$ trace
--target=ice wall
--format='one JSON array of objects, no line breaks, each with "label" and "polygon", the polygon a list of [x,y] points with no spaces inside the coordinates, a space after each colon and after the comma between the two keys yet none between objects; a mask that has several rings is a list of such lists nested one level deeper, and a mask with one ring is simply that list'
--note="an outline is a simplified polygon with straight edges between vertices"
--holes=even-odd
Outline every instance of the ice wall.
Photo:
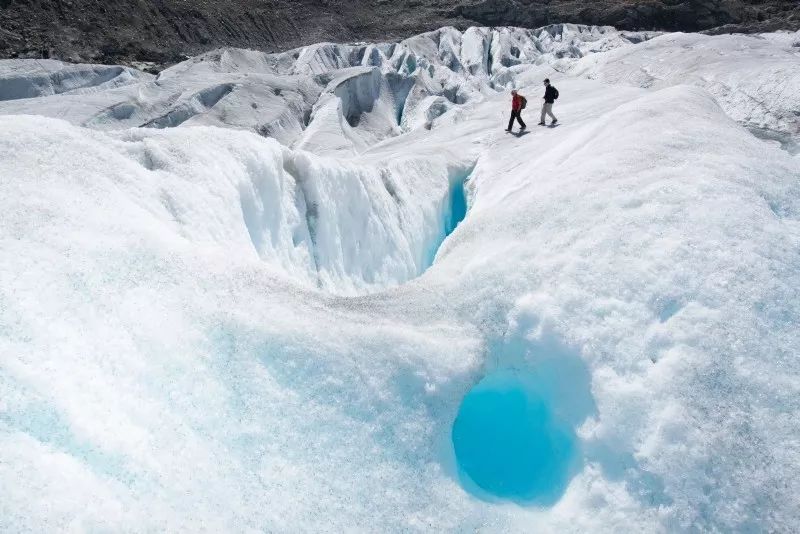
[{"label": "ice wall", "polygon": [[[91,205],[96,197],[124,193],[129,200],[126,206],[152,218],[143,226],[165,225],[170,239],[186,240],[196,246],[228,250],[243,257],[260,260],[297,281],[313,287],[339,293],[356,293],[394,286],[420,275],[430,264],[439,244],[454,227],[451,190],[461,187],[465,174],[458,164],[440,158],[417,158],[407,154],[379,164],[361,165],[319,158],[305,152],[292,150],[249,134],[200,128],[160,132],[148,129],[137,129],[108,136],[99,133],[86,137],[79,161],[94,161],[103,156],[121,177],[114,180],[93,171],[91,162],[80,180],[93,182],[95,190],[87,193],[81,203]],[[44,150],[61,136],[74,140],[83,138],[79,130],[69,129],[66,124],[19,117],[5,120],[10,125],[25,124],[30,131],[29,141]],[[68,174],[50,186],[70,190]],[[67,148],[57,155],[65,160],[73,158]],[[463,218],[465,207],[462,194],[458,219]]]},{"label": "ice wall", "polygon": [[84,94],[104,91],[118,87],[151,81],[154,77],[135,69],[117,66],[78,64],[70,64],[54,60],[27,60],[12,59],[0,61],[0,101],[36,98],[68,93],[75,94]]}]

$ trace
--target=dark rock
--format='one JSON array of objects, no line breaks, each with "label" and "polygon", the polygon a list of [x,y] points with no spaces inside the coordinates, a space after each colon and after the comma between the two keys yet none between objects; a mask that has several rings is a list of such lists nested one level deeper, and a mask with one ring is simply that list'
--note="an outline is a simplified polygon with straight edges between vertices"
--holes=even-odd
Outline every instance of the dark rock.
[{"label": "dark rock", "polygon": [[800,30],[800,2],[792,0],[558,0],[228,0],[224,2],[197,0],[0,0],[0,57],[48,56],[61,59],[113,63],[147,62],[162,67],[216,47],[233,46],[276,51],[321,41],[393,40],[445,25],[453,25],[462,29],[471,25],[536,27],[558,22],[610,25],[630,30],[704,31],[710,33]]}]

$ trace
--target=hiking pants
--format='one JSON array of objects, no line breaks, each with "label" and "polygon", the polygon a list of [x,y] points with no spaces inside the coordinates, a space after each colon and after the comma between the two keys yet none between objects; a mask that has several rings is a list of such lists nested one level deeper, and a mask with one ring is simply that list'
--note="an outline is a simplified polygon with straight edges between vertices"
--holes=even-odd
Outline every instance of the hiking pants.
[{"label": "hiking pants", "polygon": [[516,110],[512,110],[507,129],[511,131],[515,118],[519,123],[522,129],[526,128],[526,124],[524,122],[521,117],[521,111]]},{"label": "hiking pants", "polygon": [[553,103],[547,103],[545,102],[542,107],[541,113],[541,117],[540,122],[545,124],[546,115],[549,115],[553,120],[557,120],[555,116],[552,111]]}]

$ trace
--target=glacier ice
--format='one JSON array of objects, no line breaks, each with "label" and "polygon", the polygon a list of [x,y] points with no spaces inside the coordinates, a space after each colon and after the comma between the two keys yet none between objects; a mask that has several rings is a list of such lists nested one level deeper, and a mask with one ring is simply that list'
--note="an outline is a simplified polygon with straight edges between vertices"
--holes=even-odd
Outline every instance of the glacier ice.
[{"label": "glacier ice", "polygon": [[481,380],[465,397],[453,424],[453,442],[456,461],[466,477],[480,488],[497,497],[519,499],[525,502],[551,504],[557,501],[567,485],[569,464],[574,456],[575,437],[570,428],[561,428],[548,403],[523,379],[508,371],[489,375]]},{"label": "glacier ice", "polygon": [[656,37],[641,45],[584,57],[570,67],[573,74],[614,83],[623,83],[644,87],[659,88],[680,84],[701,86],[708,91],[731,118],[751,127],[782,134],[787,141],[800,139],[800,72],[796,67],[800,50],[795,44],[798,34],[782,33],[752,36],[734,35],[707,36],[700,34],[667,34]]},{"label": "glacier ice", "polygon": [[[73,66],[48,59],[46,74],[40,75],[40,61],[0,60],[0,114],[31,113],[60,118],[97,129],[122,129],[137,126],[159,127],[213,125],[253,130],[281,142],[323,152],[329,149],[354,148],[359,151],[381,139],[409,129],[430,124],[437,115],[429,98],[434,96],[456,104],[478,98],[493,85],[509,84],[508,65],[544,62],[556,57],[579,57],[593,50],[611,49],[651,35],[617,32],[612,28],[558,25],[538,30],[507,28],[493,30],[474,28],[463,33],[453,28],[444,28],[395,43],[346,45],[323,43],[275,54],[235,49],[216,50],[188,60],[153,76],[120,67]],[[93,91],[91,96],[58,90],[29,91],[12,95],[1,88],[26,80],[37,87],[42,76],[49,80],[45,87],[57,86],[51,79],[65,74],[86,84],[113,90]],[[364,118],[363,126],[355,132],[339,121],[351,122]],[[104,85],[100,84],[112,72],[122,73]],[[306,131],[313,114],[319,115]],[[345,146],[339,146],[335,140],[345,140]],[[416,119],[404,121],[406,114]],[[440,100],[435,109],[443,109]]]},{"label": "glacier ice", "polygon": [[[46,64],[59,75],[45,80],[33,64],[0,61],[0,84],[26,77],[26,97],[0,100],[0,531],[541,532],[794,531],[800,523],[800,445],[800,159],[789,149],[797,138],[796,81],[800,60],[791,34],[720,36],[632,34],[605,28],[559,25],[540,29],[442,29],[395,43],[341,45],[324,43],[274,55],[228,48],[190,59],[154,77],[113,68]],[[521,138],[503,135],[512,85],[536,102],[544,76],[559,86],[559,129],[536,129]],[[780,144],[751,135],[753,127],[779,137]]]},{"label": "glacier ice", "polygon": [[3,60],[0,64],[0,101],[35,98],[63,94],[87,94],[152,80],[153,76],[131,68],[116,66],[77,64],[70,64],[59,61],[46,59],[36,60],[13,60]]}]

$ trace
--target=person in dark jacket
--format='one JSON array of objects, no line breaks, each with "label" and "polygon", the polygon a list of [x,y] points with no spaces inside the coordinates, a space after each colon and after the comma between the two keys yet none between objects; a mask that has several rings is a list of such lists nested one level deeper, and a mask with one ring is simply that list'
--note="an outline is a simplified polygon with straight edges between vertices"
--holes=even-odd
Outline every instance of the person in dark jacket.
[{"label": "person in dark jacket", "polygon": [[558,96],[558,92],[556,88],[551,85],[549,79],[545,79],[544,82],[545,87],[544,102],[542,107],[539,125],[545,125],[546,114],[550,116],[552,120],[551,125],[555,125],[558,121],[558,120],[552,111],[552,107],[555,100]]},{"label": "person in dark jacket", "polygon": [[512,108],[511,115],[509,120],[508,127],[506,131],[511,132],[513,127],[514,120],[516,119],[520,125],[520,131],[525,130],[526,126],[521,117],[521,113],[523,105],[523,101],[526,99],[515,90],[511,90],[512,98]]}]

